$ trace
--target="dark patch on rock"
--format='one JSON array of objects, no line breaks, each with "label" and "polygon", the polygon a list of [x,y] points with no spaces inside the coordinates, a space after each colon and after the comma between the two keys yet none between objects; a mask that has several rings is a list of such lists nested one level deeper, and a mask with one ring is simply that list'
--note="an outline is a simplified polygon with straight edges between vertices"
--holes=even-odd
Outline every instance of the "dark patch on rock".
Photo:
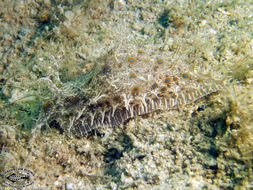
[{"label": "dark patch on rock", "polygon": [[170,17],[169,18],[170,11],[169,10],[165,10],[161,15],[158,20],[158,23],[164,27],[165,28],[167,28],[171,23],[172,25],[172,21]]},{"label": "dark patch on rock", "polygon": [[59,134],[63,134],[64,131],[63,130],[60,126],[58,122],[55,120],[54,120],[48,125],[52,128],[56,129],[61,133]]},{"label": "dark patch on rock", "polygon": [[108,148],[108,149],[104,156],[104,161],[106,164],[105,168],[104,173],[105,174],[112,176],[112,181],[119,183],[122,172],[124,172],[124,170],[118,169],[116,163],[116,161],[120,159],[123,155],[123,152],[129,152],[131,149],[132,151],[133,145],[131,140],[126,134],[123,133],[119,134],[115,141],[118,142],[123,148],[123,150],[120,150],[115,147],[112,147]]}]

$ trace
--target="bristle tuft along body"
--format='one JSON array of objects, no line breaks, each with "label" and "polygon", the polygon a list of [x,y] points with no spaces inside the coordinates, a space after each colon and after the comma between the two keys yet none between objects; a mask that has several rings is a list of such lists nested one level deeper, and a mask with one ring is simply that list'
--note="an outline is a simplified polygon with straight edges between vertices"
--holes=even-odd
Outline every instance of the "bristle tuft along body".
[{"label": "bristle tuft along body", "polygon": [[[126,54],[116,50],[105,58],[98,60],[92,71],[79,80],[61,85],[60,91],[56,99],[49,104],[53,106],[43,106],[44,112],[43,118],[46,118],[48,125],[51,123],[57,124],[70,136],[74,135],[78,137],[85,136],[94,129],[101,127],[115,127],[121,125],[124,121],[137,116],[153,112],[157,110],[168,110],[177,108],[192,103],[201,98],[219,90],[221,86],[220,82],[210,75],[202,74],[201,67],[188,63],[175,64],[168,53],[159,50],[156,55],[154,50],[136,48],[137,50],[131,52],[131,50]],[[68,92],[73,95],[68,96]]]}]

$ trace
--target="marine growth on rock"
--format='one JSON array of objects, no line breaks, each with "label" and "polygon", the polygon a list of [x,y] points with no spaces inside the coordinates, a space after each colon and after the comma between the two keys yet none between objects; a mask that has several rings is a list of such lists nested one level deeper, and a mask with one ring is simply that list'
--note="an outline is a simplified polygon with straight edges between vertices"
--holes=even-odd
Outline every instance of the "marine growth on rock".
[{"label": "marine growth on rock", "polygon": [[209,68],[202,67],[201,64],[189,63],[181,61],[177,61],[177,59],[171,52],[159,49],[153,49],[151,45],[139,47],[135,46],[127,48],[114,48],[106,55],[96,60],[91,71],[78,79],[78,80],[66,83],[60,83],[56,84],[58,90],[54,100],[47,102],[43,108],[40,120],[41,123],[45,123],[49,126],[54,126],[56,125],[66,132],[70,136],[83,137],[95,129],[102,127],[117,127],[129,119],[159,110],[165,110],[176,109],[195,102],[197,100],[218,91],[222,86],[222,81],[214,76]]}]

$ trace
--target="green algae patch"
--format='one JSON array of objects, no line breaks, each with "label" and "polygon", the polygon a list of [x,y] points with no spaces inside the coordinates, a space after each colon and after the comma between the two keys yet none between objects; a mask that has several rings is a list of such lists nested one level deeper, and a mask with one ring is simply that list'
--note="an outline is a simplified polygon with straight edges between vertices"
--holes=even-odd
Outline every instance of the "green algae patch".
[{"label": "green algae patch", "polygon": [[35,126],[36,120],[39,116],[41,104],[38,97],[34,96],[29,96],[31,97],[24,98],[21,100],[11,105],[9,109],[10,113],[10,115],[14,116],[20,124],[21,126],[21,130],[28,132],[30,132],[32,128],[36,127]]}]

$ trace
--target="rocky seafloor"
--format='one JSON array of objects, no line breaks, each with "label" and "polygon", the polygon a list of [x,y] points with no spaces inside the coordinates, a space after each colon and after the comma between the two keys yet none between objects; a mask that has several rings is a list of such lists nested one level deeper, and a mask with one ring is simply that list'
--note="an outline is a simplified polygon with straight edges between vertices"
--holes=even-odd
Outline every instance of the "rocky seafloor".
[{"label": "rocky seafloor", "polygon": [[[36,174],[32,178],[33,183],[24,189],[32,189],[142,189],[252,189],[253,179],[252,165],[253,157],[253,62],[252,58],[253,52],[253,6],[251,1],[199,1],[121,0],[74,0],[70,1],[50,0],[17,1],[5,0],[0,2],[0,148],[0,189],[12,189],[13,187],[6,185],[5,171],[17,168],[25,168]],[[139,50],[148,52],[149,57],[144,57],[147,62],[151,61],[150,56],[165,52],[163,60],[169,60],[184,72],[185,69],[190,75],[197,74],[189,68],[198,68],[199,74],[222,81],[222,88],[186,105],[179,105],[165,111],[156,111],[129,119],[117,127],[102,127],[81,138],[70,138],[59,124],[52,122],[48,124],[45,109],[51,109],[60,96],[73,97],[80,92],[85,93],[89,88],[95,91],[88,98],[92,102],[99,97],[99,89],[89,87],[90,80],[89,76],[95,65],[110,66],[112,58],[119,60],[120,55]],[[103,77],[110,81],[118,81],[113,77],[118,76],[120,80],[117,84],[127,88],[128,80],[123,80],[124,75],[107,72]],[[65,110],[61,111],[60,117],[71,120],[73,108],[67,109],[63,106]],[[96,72],[91,79],[99,82],[100,73]],[[68,86],[73,86],[81,91],[75,94]],[[144,48],[150,46],[154,49],[154,53]],[[204,78],[198,78],[197,82],[204,83]],[[143,69],[147,69],[148,65],[143,64]],[[144,82],[140,88],[145,86]]]}]

